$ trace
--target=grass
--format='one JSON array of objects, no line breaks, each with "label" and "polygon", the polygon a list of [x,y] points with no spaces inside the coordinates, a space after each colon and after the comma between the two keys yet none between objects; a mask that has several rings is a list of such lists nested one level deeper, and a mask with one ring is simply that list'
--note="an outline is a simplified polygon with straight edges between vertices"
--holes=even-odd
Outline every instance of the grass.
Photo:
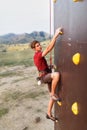
[{"label": "grass", "polygon": [[29,98],[36,99],[38,97],[45,95],[46,93],[42,91],[38,92],[34,91],[36,92],[30,92],[25,94],[25,98]]},{"label": "grass", "polygon": [[[13,51],[11,50],[12,51],[8,50],[5,49],[9,47],[6,45],[0,45],[1,48],[0,53],[0,66],[12,66],[19,65],[32,66],[33,64],[33,58],[32,60],[33,53],[32,49],[28,48],[21,51],[22,50],[14,50]],[[9,45],[12,46],[14,45]],[[25,45],[20,45],[23,46]],[[7,51],[2,51],[5,50]]]},{"label": "grass", "polygon": [[0,66],[9,66],[13,65],[11,66],[19,65],[32,66],[33,64],[33,58],[32,60],[33,53],[31,49],[28,50],[27,48],[26,50],[20,51],[14,51],[0,52]]},{"label": "grass", "polygon": [[2,82],[4,83],[0,83],[0,86],[2,86],[8,82]]},{"label": "grass", "polygon": [[[0,66],[12,66],[21,65],[30,66],[35,65],[33,63],[33,59],[34,51],[29,47],[23,49],[23,48],[25,44],[20,45],[20,48],[19,46],[19,45],[10,45],[10,47],[14,47],[14,46],[18,48],[19,47],[19,49],[15,50],[17,49],[14,50],[14,49],[9,50],[8,47],[8,45],[2,44],[0,46]],[[49,42],[50,41],[45,41],[41,43],[44,51],[44,49],[45,49]],[[49,54],[46,58],[49,60]],[[27,44],[26,45],[27,47]]]},{"label": "grass", "polygon": [[24,78],[17,79],[12,82],[12,83],[16,83],[20,81],[26,80],[30,77],[22,77]]},{"label": "grass", "polygon": [[42,109],[37,109],[36,112],[41,113],[42,111]]},{"label": "grass", "polygon": [[1,73],[0,74],[0,78],[9,76],[10,77],[15,75],[19,75],[15,72],[8,71]]},{"label": "grass", "polygon": [[16,91],[14,92],[8,92],[4,94],[4,99],[3,97],[4,102],[9,102],[11,100],[21,100],[30,98],[35,100],[38,96],[40,99],[40,96],[46,95],[46,93],[42,91],[38,92],[34,91],[29,92],[31,91],[27,92],[24,93],[20,91]]},{"label": "grass", "polygon": [[9,112],[9,109],[7,108],[0,108],[0,118]]}]

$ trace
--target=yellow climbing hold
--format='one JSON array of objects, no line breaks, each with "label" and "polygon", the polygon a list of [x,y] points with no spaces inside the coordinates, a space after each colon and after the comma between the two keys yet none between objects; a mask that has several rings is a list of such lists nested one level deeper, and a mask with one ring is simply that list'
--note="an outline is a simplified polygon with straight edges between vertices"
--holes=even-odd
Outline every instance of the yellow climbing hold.
[{"label": "yellow climbing hold", "polygon": [[75,65],[78,65],[80,62],[80,53],[77,53],[73,55],[72,60]]},{"label": "yellow climbing hold", "polygon": [[74,102],[71,109],[74,115],[78,115],[79,111],[78,110],[78,103],[76,102]]},{"label": "yellow climbing hold", "polygon": [[61,101],[57,101],[57,104],[60,106],[62,106],[62,102]]},{"label": "yellow climbing hold", "polygon": [[78,2],[80,0],[73,0],[73,2]]},{"label": "yellow climbing hold", "polygon": [[55,4],[57,0],[53,0],[53,1]]},{"label": "yellow climbing hold", "polygon": [[61,35],[64,33],[61,31],[58,33]]}]

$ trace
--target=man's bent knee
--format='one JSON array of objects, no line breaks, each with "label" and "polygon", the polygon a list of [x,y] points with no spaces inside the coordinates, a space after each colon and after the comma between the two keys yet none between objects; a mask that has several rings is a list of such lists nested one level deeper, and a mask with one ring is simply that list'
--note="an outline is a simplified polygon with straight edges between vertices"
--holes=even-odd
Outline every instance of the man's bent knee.
[{"label": "man's bent knee", "polygon": [[51,74],[52,79],[54,79],[54,78],[59,80],[60,75],[59,72],[55,72]]},{"label": "man's bent knee", "polygon": [[60,76],[59,72],[55,72],[55,78],[59,80],[59,76]]}]

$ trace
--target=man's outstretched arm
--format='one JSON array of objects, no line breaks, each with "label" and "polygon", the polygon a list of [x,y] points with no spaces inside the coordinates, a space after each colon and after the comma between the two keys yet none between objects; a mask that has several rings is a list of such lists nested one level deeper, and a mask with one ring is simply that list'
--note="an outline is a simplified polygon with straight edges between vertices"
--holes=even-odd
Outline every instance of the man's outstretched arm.
[{"label": "man's outstretched arm", "polygon": [[56,42],[57,37],[59,36],[62,29],[61,27],[57,29],[56,30],[56,31],[51,41],[45,50],[43,51],[42,56],[43,58],[45,56],[53,49]]}]

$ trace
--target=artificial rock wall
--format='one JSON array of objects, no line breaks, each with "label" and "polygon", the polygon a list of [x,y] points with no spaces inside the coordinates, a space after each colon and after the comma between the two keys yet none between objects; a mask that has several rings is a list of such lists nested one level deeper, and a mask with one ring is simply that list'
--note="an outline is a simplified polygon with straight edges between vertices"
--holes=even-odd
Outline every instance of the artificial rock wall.
[{"label": "artificial rock wall", "polygon": [[[87,130],[87,0],[55,0],[54,3],[54,30],[56,30],[56,28],[62,26],[64,30],[64,34],[59,36],[58,40],[57,40],[54,52],[54,60],[56,67],[56,71],[59,71],[61,75],[60,84],[59,83],[61,98],[62,96],[62,104],[60,107],[56,102],[55,107],[55,116],[59,118],[59,122],[55,123],[54,130]],[[57,91],[58,93],[58,88]]]}]

